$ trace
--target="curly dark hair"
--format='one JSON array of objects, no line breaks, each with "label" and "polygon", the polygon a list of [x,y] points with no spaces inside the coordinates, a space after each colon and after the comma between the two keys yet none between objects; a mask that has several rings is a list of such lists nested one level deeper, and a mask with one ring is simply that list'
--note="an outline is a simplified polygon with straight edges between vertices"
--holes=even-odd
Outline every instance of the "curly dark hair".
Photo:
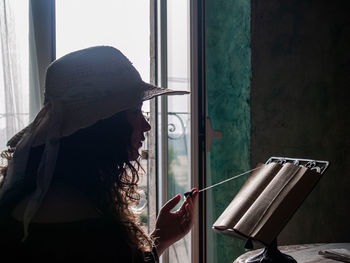
[{"label": "curly dark hair", "polygon": [[[128,157],[131,150],[131,145],[130,138],[132,131],[132,127],[127,121],[125,112],[120,112],[107,119],[101,120],[89,127],[82,129],[67,137],[62,138],[60,142],[60,148],[53,177],[53,182],[62,182],[72,185],[84,193],[102,214],[107,217],[113,218],[125,231],[122,235],[136,255],[152,249],[153,242],[147,234],[143,231],[138,222],[138,215],[133,212],[129,206],[141,200],[137,190],[137,184],[139,180],[139,172],[142,168],[137,160],[131,162]],[[34,191],[36,186],[36,174],[41,156],[45,146],[39,146],[31,149],[26,172],[27,176],[22,188],[17,190],[16,198],[12,198],[8,208],[11,209],[26,195]],[[13,149],[8,149],[2,153],[2,157],[6,159],[10,162],[12,157]],[[0,172],[5,178],[6,175],[6,166],[3,166]]]}]

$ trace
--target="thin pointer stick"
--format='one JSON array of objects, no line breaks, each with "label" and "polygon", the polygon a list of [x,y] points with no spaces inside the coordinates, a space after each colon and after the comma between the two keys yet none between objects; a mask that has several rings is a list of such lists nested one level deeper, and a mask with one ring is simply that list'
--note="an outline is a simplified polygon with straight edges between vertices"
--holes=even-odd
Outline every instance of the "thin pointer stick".
[{"label": "thin pointer stick", "polygon": [[[239,174],[227,179],[215,184],[202,189],[197,192],[202,192],[217,186],[223,184],[227,182],[238,178],[246,174],[254,171],[261,168],[261,166],[255,168],[240,174]],[[189,192],[185,192],[184,195],[186,198],[189,194],[190,196],[192,193],[190,190]]]}]

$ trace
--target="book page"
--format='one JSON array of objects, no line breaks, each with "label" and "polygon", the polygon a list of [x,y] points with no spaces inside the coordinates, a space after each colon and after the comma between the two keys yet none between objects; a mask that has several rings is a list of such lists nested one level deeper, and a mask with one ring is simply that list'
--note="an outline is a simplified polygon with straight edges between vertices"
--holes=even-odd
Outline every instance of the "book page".
[{"label": "book page", "polygon": [[254,171],[228,206],[216,221],[213,226],[215,228],[224,230],[225,229],[233,228],[239,220],[265,188],[281,168],[283,165],[275,163],[271,163],[267,165],[263,164],[262,165],[261,169]]},{"label": "book page", "polygon": [[279,193],[268,208],[257,226],[251,236],[256,239],[263,241],[268,244],[278,235],[288,222],[292,216],[302,203],[321,177],[321,174],[314,171],[310,170],[305,167],[300,167],[299,171],[286,183],[284,187],[280,189]]},{"label": "book page", "polygon": [[287,181],[291,178],[297,173],[300,168],[299,166],[296,166],[291,163],[287,163],[283,165],[283,166],[267,186],[261,193],[255,201],[249,208],[246,213],[242,216],[238,222],[233,228],[237,231],[247,236],[251,236],[254,231],[261,220],[264,216],[267,210],[271,204],[276,198],[279,194],[280,190],[283,188]]}]

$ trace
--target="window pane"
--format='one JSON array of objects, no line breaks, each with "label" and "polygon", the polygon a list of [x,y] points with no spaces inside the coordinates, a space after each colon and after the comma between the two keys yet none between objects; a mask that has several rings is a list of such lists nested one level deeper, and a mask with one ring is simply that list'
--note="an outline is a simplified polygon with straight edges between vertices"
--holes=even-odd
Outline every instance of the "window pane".
[{"label": "window pane", "polygon": [[[182,194],[191,188],[190,180],[191,176],[190,149],[190,95],[183,96],[169,96],[168,99],[168,187],[168,199],[180,193]],[[167,3],[167,35],[168,63],[167,67],[168,71],[168,88],[176,90],[190,90],[190,77],[189,67],[190,63],[189,34],[189,0],[169,0]],[[191,254],[190,235],[186,235],[186,237],[173,245],[169,250],[169,262],[191,262]]]},{"label": "window pane", "polygon": [[149,82],[150,62],[149,56],[150,40],[150,15],[149,0],[130,0],[126,1],[120,0],[58,0],[56,4],[56,56],[58,58],[72,51],[96,45],[110,45],[117,48],[128,57],[140,73],[144,81]]}]

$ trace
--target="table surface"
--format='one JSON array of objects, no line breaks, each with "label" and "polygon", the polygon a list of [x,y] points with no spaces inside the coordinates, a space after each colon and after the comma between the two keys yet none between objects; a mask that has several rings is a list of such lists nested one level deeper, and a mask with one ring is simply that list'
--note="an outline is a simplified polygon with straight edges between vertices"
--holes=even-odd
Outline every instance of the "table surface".
[{"label": "table surface", "polygon": [[[342,262],[338,261],[332,259],[326,258],[318,254],[319,251],[329,249],[335,249],[344,248],[350,250],[350,243],[319,243],[317,244],[308,244],[298,245],[278,246],[278,248],[281,252],[291,256],[299,263],[329,263]],[[246,259],[254,255],[259,253],[262,249],[258,249],[246,253],[237,258],[233,263],[244,263]]]}]

